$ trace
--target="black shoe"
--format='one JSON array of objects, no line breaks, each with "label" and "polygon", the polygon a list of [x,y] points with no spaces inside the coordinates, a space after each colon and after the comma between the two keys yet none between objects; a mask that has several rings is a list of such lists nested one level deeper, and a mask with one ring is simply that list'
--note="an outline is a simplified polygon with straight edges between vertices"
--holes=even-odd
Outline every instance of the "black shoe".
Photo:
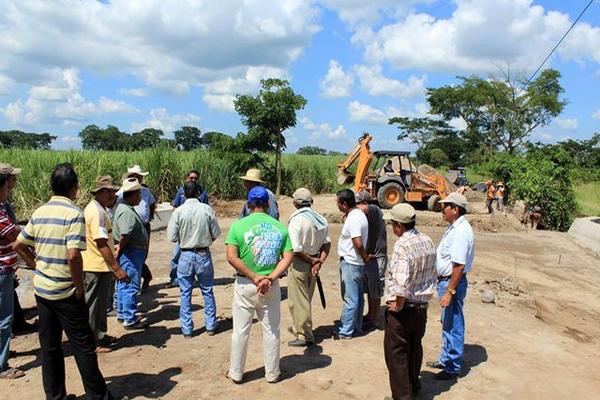
[{"label": "black shoe", "polygon": [[309,342],[308,342],[303,339],[298,338],[288,342],[288,346],[295,347],[304,347],[309,346]]},{"label": "black shoe", "polygon": [[150,286],[151,279],[144,279],[143,284],[142,284],[140,292],[143,293],[147,290]]},{"label": "black shoe", "polygon": [[426,364],[427,367],[437,369],[442,369],[442,371],[445,367],[446,366],[438,361],[427,361]]},{"label": "black shoe", "polygon": [[129,325],[124,325],[124,329],[129,330],[142,330],[148,328],[148,324],[139,320],[134,323],[135,324]]},{"label": "black shoe", "polygon": [[439,380],[457,380],[458,376],[458,374],[452,374],[445,371],[442,371],[434,375],[434,379]]}]

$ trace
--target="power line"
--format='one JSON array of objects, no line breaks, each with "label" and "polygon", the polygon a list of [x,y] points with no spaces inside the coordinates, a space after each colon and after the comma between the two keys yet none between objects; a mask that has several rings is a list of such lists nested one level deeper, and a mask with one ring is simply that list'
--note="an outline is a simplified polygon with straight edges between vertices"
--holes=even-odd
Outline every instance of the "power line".
[{"label": "power line", "polygon": [[559,41],[550,52],[544,60],[540,65],[530,77],[524,85],[523,89],[530,84],[530,83],[552,55],[562,43],[566,37],[578,22],[587,10],[590,7],[594,0],[590,0],[570,27],[565,33]]}]

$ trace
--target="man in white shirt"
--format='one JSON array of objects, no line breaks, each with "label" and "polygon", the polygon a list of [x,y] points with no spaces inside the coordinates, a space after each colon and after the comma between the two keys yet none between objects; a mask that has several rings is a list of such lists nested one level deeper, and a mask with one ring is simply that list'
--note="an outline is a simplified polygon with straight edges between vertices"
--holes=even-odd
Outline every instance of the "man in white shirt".
[{"label": "man in white shirt", "polygon": [[365,248],[368,238],[368,221],[364,212],[356,207],[355,194],[349,188],[337,192],[337,204],[340,211],[344,214],[345,220],[338,243],[338,253],[340,261],[341,290],[344,304],[342,310],[338,332],[339,338],[343,340],[351,339],[353,334],[358,334],[361,330],[364,306],[364,294],[363,283],[365,272],[365,264],[373,257],[368,255]]},{"label": "man in white shirt", "polygon": [[288,281],[288,303],[293,323],[291,331],[296,338],[287,344],[291,346],[300,347],[314,344],[314,339],[312,328],[311,301],[319,271],[328,255],[331,246],[329,237],[327,220],[311,208],[313,201],[311,193],[307,188],[299,188],[292,195],[293,203],[297,210],[293,213],[289,220],[288,230],[294,254],[293,262],[289,270]]},{"label": "man in white shirt", "polygon": [[437,249],[436,267],[438,276],[437,290],[442,310],[442,338],[443,344],[439,360],[426,363],[430,367],[443,370],[434,377],[441,380],[451,380],[456,379],[461,371],[463,359],[465,325],[463,311],[463,306],[468,284],[467,279],[467,273],[471,271],[474,257],[474,237],[472,228],[465,217],[467,206],[467,198],[459,193],[453,192],[445,199],[441,201],[444,220],[450,224],[443,236]]}]

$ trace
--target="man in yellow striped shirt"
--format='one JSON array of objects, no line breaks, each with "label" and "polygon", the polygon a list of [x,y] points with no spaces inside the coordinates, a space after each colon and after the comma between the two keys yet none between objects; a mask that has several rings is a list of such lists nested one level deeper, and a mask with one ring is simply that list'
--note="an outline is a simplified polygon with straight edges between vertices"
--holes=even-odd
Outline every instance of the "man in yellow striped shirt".
[{"label": "man in yellow striped shirt", "polygon": [[66,163],[55,166],[51,176],[51,184],[54,195],[49,201],[34,212],[29,222],[17,239],[17,247],[34,247],[37,255],[34,282],[34,290],[39,318],[39,338],[42,355],[42,370],[44,389],[47,399],[61,399],[66,397],[64,356],[61,342],[63,328],[69,340],[83,383],[88,399],[112,399],[98,365],[94,335],[89,325],[87,308],[84,297],[84,286],[81,251],[86,249],[84,217],[81,211],[73,202],[78,192],[78,177],[72,166]]}]

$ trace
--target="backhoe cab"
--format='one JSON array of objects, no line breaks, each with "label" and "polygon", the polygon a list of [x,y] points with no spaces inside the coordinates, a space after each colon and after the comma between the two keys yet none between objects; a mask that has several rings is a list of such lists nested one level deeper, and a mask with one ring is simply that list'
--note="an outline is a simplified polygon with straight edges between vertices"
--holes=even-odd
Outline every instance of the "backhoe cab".
[{"label": "backhoe cab", "polygon": [[[417,205],[425,205],[430,211],[439,211],[440,207],[439,201],[447,196],[449,192],[445,179],[440,175],[427,175],[419,174],[409,158],[410,152],[402,151],[377,151],[371,152],[369,143],[372,139],[371,134],[365,133],[360,137],[356,146],[349,154],[346,160],[338,165],[337,183],[341,185],[354,182],[354,188],[356,192],[363,190],[370,192],[373,198],[377,199],[380,206],[387,209],[392,208],[394,205],[405,201]],[[356,173],[352,174],[348,169],[358,160]]]}]

